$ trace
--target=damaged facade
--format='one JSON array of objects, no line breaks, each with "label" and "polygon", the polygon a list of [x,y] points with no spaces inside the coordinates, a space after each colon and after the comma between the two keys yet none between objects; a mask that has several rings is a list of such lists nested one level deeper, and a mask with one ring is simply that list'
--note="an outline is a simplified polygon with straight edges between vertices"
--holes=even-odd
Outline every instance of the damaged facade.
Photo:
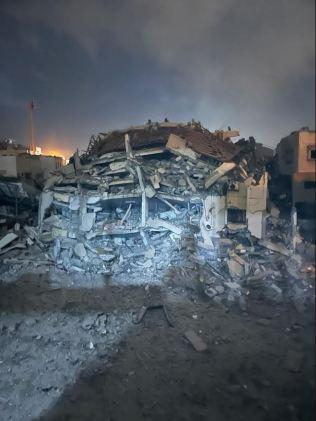
[{"label": "damaged facade", "polygon": [[13,140],[0,141],[0,216],[5,218],[5,220],[24,220],[36,213],[40,192],[45,180],[50,177],[52,173],[60,168],[63,164],[63,158],[55,156],[37,155],[32,155],[27,147],[19,144],[15,144]]},{"label": "damaged facade", "polygon": [[215,253],[223,230],[233,234],[244,230],[257,239],[262,239],[267,195],[267,175],[262,157],[257,155],[257,145],[253,139],[234,142],[229,138],[239,133],[219,131],[212,133],[194,121],[186,124],[166,122],[153,123],[92,137],[86,154],[80,157],[76,153],[70,164],[59,171],[47,181],[40,200],[39,225],[42,237],[48,241],[54,240],[54,256],[58,265],[68,270],[108,273],[123,270],[125,262],[139,252],[145,259],[140,266],[152,267],[156,253],[157,262],[164,260],[163,251],[153,245],[162,245],[167,238],[173,245],[184,236],[192,235],[196,242]]}]

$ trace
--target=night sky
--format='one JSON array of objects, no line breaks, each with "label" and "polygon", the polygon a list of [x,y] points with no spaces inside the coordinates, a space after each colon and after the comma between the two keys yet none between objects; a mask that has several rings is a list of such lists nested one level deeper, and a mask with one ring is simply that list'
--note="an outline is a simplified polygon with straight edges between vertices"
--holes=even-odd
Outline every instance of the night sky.
[{"label": "night sky", "polygon": [[243,137],[253,136],[260,141],[272,146],[290,132],[303,126],[315,127],[315,0],[128,0],[124,1],[80,0],[0,0],[0,138],[11,137],[20,143],[27,143],[27,101],[34,98],[37,143],[48,150],[62,150],[66,155],[76,148],[85,149],[92,133],[144,123],[149,119],[156,121],[167,117],[173,121],[187,121],[194,118],[212,130],[229,126],[240,129]]}]

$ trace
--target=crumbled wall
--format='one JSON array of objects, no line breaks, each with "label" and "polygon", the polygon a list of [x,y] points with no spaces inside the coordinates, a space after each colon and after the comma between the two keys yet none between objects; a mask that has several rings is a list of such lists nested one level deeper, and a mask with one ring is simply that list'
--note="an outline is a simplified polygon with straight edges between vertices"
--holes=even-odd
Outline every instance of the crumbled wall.
[{"label": "crumbled wall", "polygon": [[[171,242],[181,239],[183,235],[193,235],[197,242],[214,249],[214,244],[227,224],[227,209],[234,208],[245,210],[248,220],[240,227],[261,239],[262,233],[260,225],[266,205],[267,176],[263,168],[255,168],[256,174],[252,173],[255,145],[253,141],[236,147],[229,140],[214,142],[214,158],[212,150],[213,137],[190,128],[190,142],[175,133],[170,133],[165,146],[153,146],[155,134],[151,127],[146,135],[152,136],[151,143],[141,149],[133,149],[129,133],[124,136],[125,152],[117,151],[109,152],[97,157],[92,156],[89,161],[82,162],[79,156],[75,154],[73,162],[59,171],[46,183],[41,201],[39,220],[42,232],[47,232],[55,242],[54,254],[56,261],[67,269],[86,270],[107,273],[118,265],[122,267],[123,261],[126,256],[126,244],[147,247],[159,238],[170,238]],[[239,150],[240,156],[236,162],[222,162],[232,154],[232,149]],[[207,152],[198,153],[192,149],[196,145],[199,150]],[[138,135],[138,144],[143,144],[144,140]],[[205,136],[208,140],[207,146],[203,144]],[[234,224],[230,224],[230,230],[235,229]],[[244,146],[245,152],[240,152]]]}]

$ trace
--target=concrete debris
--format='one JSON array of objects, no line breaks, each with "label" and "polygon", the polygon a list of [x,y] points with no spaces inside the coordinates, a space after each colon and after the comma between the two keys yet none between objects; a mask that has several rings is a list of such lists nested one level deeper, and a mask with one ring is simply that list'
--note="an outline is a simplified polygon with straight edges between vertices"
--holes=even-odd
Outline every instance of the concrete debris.
[{"label": "concrete debris", "polygon": [[150,227],[159,229],[160,228],[164,228],[178,235],[180,235],[182,231],[182,229],[164,220],[149,218],[147,222]]},{"label": "concrete debris", "polygon": [[83,214],[81,218],[80,231],[88,232],[91,231],[95,221],[96,215],[94,212],[90,212],[92,213],[87,213]]},{"label": "concrete debris", "polygon": [[85,245],[81,243],[77,243],[74,247],[74,252],[77,257],[81,260],[85,258],[86,258],[87,254],[86,250],[84,246]]},{"label": "concrete debris", "polygon": [[191,148],[187,147],[187,142],[183,139],[177,135],[171,134],[166,145],[166,148],[174,153],[188,158],[194,161],[198,160],[198,154],[191,149]]},{"label": "concrete debris", "polygon": [[[77,241],[69,255],[61,254],[56,261],[68,270],[74,266],[88,272],[108,273],[111,261],[117,269],[125,260],[128,250],[124,250],[125,244],[113,244],[114,236],[120,236],[136,244],[154,245],[157,234],[161,233],[174,244],[178,237],[190,232],[193,227],[201,225],[197,240],[206,246],[213,246],[213,237],[219,237],[220,233],[230,221],[229,214],[237,210],[227,200],[227,193],[236,188],[235,184],[240,183],[242,196],[250,184],[254,187],[258,183],[252,170],[248,172],[255,155],[249,151],[249,143],[236,146],[221,131],[213,134],[198,124],[192,122],[188,124],[159,123],[153,132],[151,125],[110,134],[89,145],[88,152],[80,157],[77,152],[70,165],[60,168],[46,184],[42,194],[39,212],[39,227],[42,235],[46,232],[50,233],[51,238],[60,240],[62,246],[69,238]],[[115,249],[114,253],[101,255],[92,251],[98,247],[109,247]],[[152,267],[152,261],[136,263],[147,270]],[[261,226],[262,214],[260,209],[255,223]],[[247,212],[246,201],[239,213]],[[74,255],[81,263],[71,264]],[[266,173],[262,164],[260,175]],[[247,183],[244,187],[246,173]]]},{"label": "concrete debris", "polygon": [[[234,254],[231,259],[227,259],[227,263],[230,275],[234,278],[236,276],[240,278],[241,278],[248,275],[249,273],[249,267],[250,265],[243,259],[237,255]],[[235,248],[238,249],[238,246]]]},{"label": "concrete debris", "polygon": [[225,175],[226,173],[230,171],[236,167],[236,164],[234,163],[224,163],[221,165],[210,174],[205,181],[205,188],[207,189],[212,186],[215,182]]},{"label": "concrete debris", "polygon": [[95,314],[86,316],[83,321],[81,327],[85,330],[92,330],[92,329],[102,334],[106,334],[106,327],[108,319],[108,318],[107,314],[102,313],[98,313],[96,316]]},{"label": "concrete debris", "polygon": [[[170,267],[176,265],[184,268],[188,266],[197,273],[202,272],[201,281],[204,292],[212,302],[228,306],[234,303],[246,310],[248,297],[261,296],[278,304],[289,297],[298,309],[303,301],[297,292],[283,294],[288,285],[282,285],[282,277],[286,275],[292,289],[295,282],[301,291],[306,291],[312,271],[306,271],[303,277],[301,270],[306,261],[307,250],[312,249],[298,234],[280,212],[275,202],[267,204],[268,177],[265,168],[267,162],[260,152],[260,146],[253,138],[232,143],[228,132],[209,132],[198,123],[178,124],[167,122],[147,125],[101,135],[92,142],[84,155],[73,157],[70,164],[57,170],[46,183],[40,198],[37,229],[24,224],[25,240],[29,248],[34,243],[47,251],[59,268],[71,272],[113,275],[120,282],[163,282]],[[185,273],[180,273],[178,282],[189,283]],[[21,238],[22,229],[13,234]]]},{"label": "concrete debris", "polygon": [[164,315],[167,322],[170,327],[174,327],[174,325],[170,317],[166,307],[164,304],[153,304],[155,305],[146,306],[142,306],[137,315],[135,322],[137,324],[141,323],[148,311],[153,310],[161,309],[162,310]]},{"label": "concrete debris", "polygon": [[25,249],[26,247],[24,243],[17,243],[13,245],[2,249],[0,249],[0,255],[2,255],[12,250],[17,249]]},{"label": "concrete debris", "polygon": [[14,233],[9,233],[2,238],[1,237],[0,244],[0,250],[2,249],[12,242],[19,237],[18,236],[18,235]]},{"label": "concrete debris", "polygon": [[193,330],[188,330],[190,331],[186,331],[184,335],[187,340],[188,340],[197,352],[205,351],[207,349],[207,345],[206,344],[202,339],[201,337],[196,334]]},{"label": "concrete debris", "polygon": [[284,245],[280,244],[273,243],[269,241],[263,240],[258,242],[260,243],[259,244],[264,247],[274,252],[280,253],[281,254],[285,256],[290,256],[291,254],[291,253]]}]

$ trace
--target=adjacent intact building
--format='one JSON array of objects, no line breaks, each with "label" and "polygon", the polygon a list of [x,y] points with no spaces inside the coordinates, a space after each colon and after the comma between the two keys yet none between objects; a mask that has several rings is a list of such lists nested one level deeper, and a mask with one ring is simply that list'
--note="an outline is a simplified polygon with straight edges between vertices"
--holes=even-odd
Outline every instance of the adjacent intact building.
[{"label": "adjacent intact building", "polygon": [[13,140],[8,139],[0,142],[0,216],[15,215],[16,218],[23,209],[29,210],[33,208],[38,198],[40,189],[46,179],[55,171],[63,165],[63,158],[59,157],[36,154],[32,155],[26,146],[15,144]]},{"label": "adjacent intact building", "polygon": [[316,169],[316,144],[315,131],[312,131],[307,128],[302,128],[301,130],[293,132],[288,136],[281,140],[277,147],[274,161],[276,170],[279,177],[277,180],[280,185],[286,186],[284,193],[288,190],[290,194],[291,205],[296,207],[298,211],[311,210],[315,205],[316,179],[315,171]]},{"label": "adjacent intact building", "polygon": [[52,172],[53,172],[60,168],[63,164],[63,157],[40,155],[32,155],[26,147],[22,145],[18,145],[9,140],[7,141],[0,142],[0,177],[11,178],[16,178],[35,181],[39,184],[50,176]]}]

